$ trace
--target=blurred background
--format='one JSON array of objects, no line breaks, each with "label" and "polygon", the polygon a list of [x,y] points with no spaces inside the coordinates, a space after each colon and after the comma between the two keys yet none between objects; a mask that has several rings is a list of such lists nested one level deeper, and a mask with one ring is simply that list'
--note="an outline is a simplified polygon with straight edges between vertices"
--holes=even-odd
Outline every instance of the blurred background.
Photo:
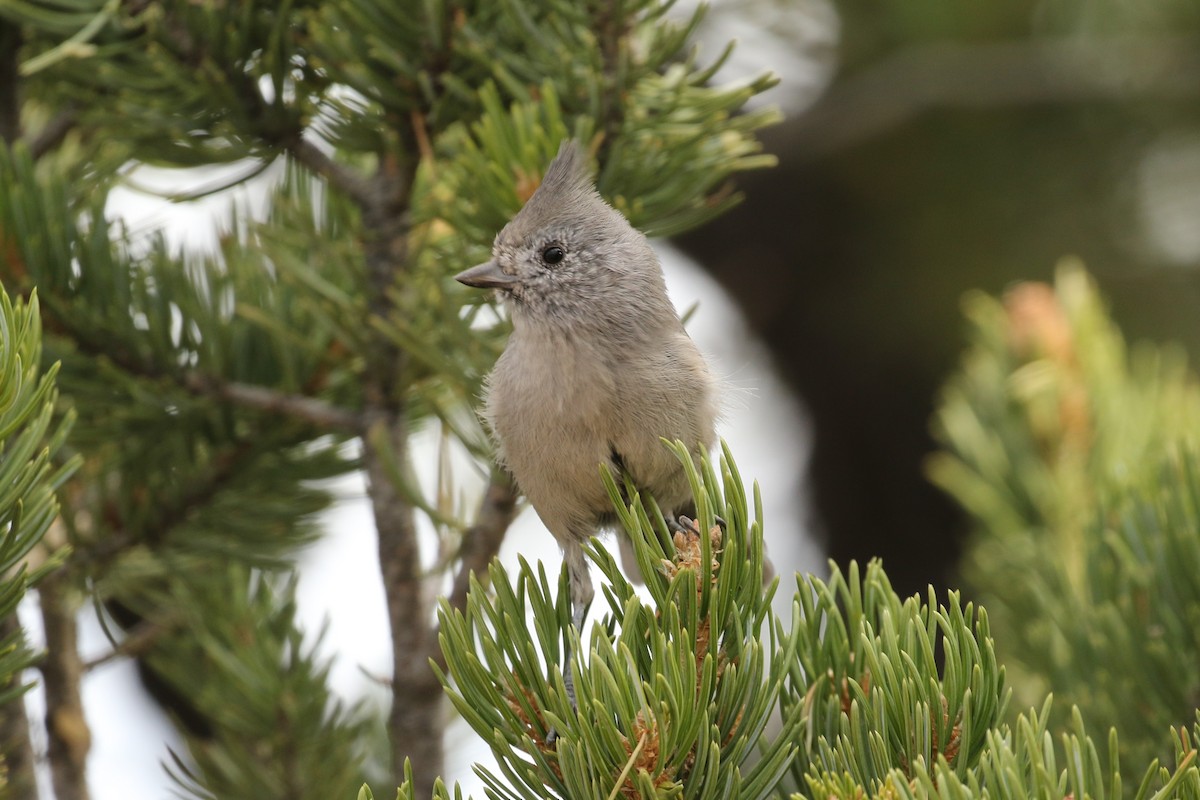
[{"label": "blurred background", "polygon": [[810,468],[813,526],[827,552],[839,562],[880,556],[900,593],[957,584],[954,568],[964,527],[959,511],[923,476],[922,463],[932,446],[927,427],[938,389],[963,348],[960,297],[971,288],[997,293],[1019,279],[1048,280],[1060,258],[1078,256],[1097,279],[1127,337],[1178,340],[1194,353],[1200,341],[1200,4],[1183,0],[1010,0],[978,2],[751,2],[718,3],[709,21],[713,41],[741,34],[740,56],[783,74],[776,96],[788,119],[761,135],[780,167],[740,177],[745,203],[678,241],[727,290],[810,416],[814,447]]},{"label": "blurred background", "polygon": [[[780,166],[736,178],[745,202],[729,213],[663,246],[669,284],[681,310],[699,300],[701,311],[690,327],[734,387],[750,390],[734,403],[725,428],[745,476],[761,479],[768,502],[768,536],[780,570],[818,569],[824,553],[840,562],[881,557],[898,593],[959,585],[956,570],[966,519],[925,477],[923,463],[934,447],[928,426],[939,388],[963,350],[962,294],[974,288],[997,294],[1018,280],[1048,280],[1061,259],[1079,256],[1097,279],[1126,335],[1200,345],[1200,5],[1191,0],[981,0],[958,4],[932,0],[727,0],[714,4],[699,34],[711,59],[732,35],[742,40],[721,77],[775,71],[782,83],[757,102],[779,105],[786,119],[760,136]],[[387,696],[374,678],[387,672],[390,653],[371,528],[360,483],[349,481],[323,539],[300,559],[301,616],[311,631],[330,621],[326,650],[338,654],[332,678],[345,696]],[[86,683],[97,797],[162,797],[171,787],[158,765],[176,739],[161,713],[140,692],[132,665],[106,665]],[[236,200],[248,214],[281,172],[272,168],[253,183],[190,205],[174,205],[133,187],[114,191],[108,210],[138,231],[164,226],[175,245],[215,249],[218,223]],[[526,512],[501,553],[511,564],[518,552],[552,561],[556,549],[533,515]],[[141,169],[132,183],[166,194],[212,182],[213,174]],[[464,778],[482,749],[464,725],[449,731],[450,780]],[[94,620],[83,631],[84,647],[101,654],[108,644]],[[418,442],[434,459],[435,440]]]}]

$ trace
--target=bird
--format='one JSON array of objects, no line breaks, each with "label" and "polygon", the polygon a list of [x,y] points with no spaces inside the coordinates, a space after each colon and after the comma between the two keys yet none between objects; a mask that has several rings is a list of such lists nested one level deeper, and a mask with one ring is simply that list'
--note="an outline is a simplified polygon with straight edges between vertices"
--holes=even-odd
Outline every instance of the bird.
[{"label": "bird", "polygon": [[[683,441],[696,462],[715,445],[719,383],[670,301],[659,259],[645,236],[600,196],[589,174],[585,152],[576,140],[565,140],[528,201],[494,238],[491,259],[454,276],[466,286],[498,290],[513,326],[504,350],[484,382],[483,417],[495,441],[498,461],[507,470],[561,548],[568,575],[573,627],[580,632],[594,591],[583,547],[591,538],[615,526],[617,518],[599,471],[606,464],[621,485],[627,477],[640,492],[648,492],[672,519],[693,503],[687,471],[662,440]],[[569,651],[565,683],[571,706],[576,707]]]}]

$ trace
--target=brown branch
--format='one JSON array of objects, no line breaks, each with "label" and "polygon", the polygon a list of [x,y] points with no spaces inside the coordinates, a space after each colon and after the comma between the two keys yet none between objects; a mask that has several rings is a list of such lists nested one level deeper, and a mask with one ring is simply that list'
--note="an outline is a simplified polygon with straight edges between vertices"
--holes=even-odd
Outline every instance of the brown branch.
[{"label": "brown branch", "polygon": [[603,92],[601,97],[600,128],[603,135],[596,155],[602,165],[623,125],[625,113],[623,102],[626,87],[619,85],[621,50],[629,32],[629,20],[622,16],[623,4],[610,0],[599,10],[593,21],[594,27],[598,34],[602,63]]},{"label": "brown branch", "polygon": [[[393,775],[403,782],[405,759],[416,765],[414,796],[429,796],[444,761],[444,694],[429,661],[439,651],[429,588],[443,576],[423,569],[412,504],[393,481],[395,464],[403,471],[410,466],[407,398],[410,355],[384,335],[374,335],[365,345],[363,463],[368,480],[368,492],[377,528],[379,562],[385,590],[393,653],[392,704],[388,719]],[[378,165],[365,188],[355,179],[345,191],[361,204],[368,308],[370,317],[385,320],[395,313],[397,300],[407,288],[402,278],[413,267],[411,196],[418,163],[431,152],[428,127],[431,98],[423,97],[427,104],[414,110],[406,126],[398,117],[394,120],[400,146],[381,153]],[[455,33],[452,10],[446,9],[439,45],[430,42],[423,67],[435,94],[442,90],[441,74],[450,67]],[[312,168],[334,181],[343,180],[325,156],[311,146],[306,155],[295,157],[312,159]]]},{"label": "brown branch", "polygon": [[106,654],[83,663],[83,672],[88,672],[120,658],[129,657],[137,658],[148,652],[160,636],[175,629],[178,626],[165,620],[142,620],[126,633],[123,639]]},{"label": "brown branch", "polygon": [[328,430],[359,432],[362,427],[361,417],[356,413],[330,405],[309,396],[289,394],[265,387],[226,381],[194,371],[182,373],[169,372],[137,355],[132,350],[105,338],[92,336],[72,323],[69,313],[59,313],[54,298],[43,295],[43,304],[49,313],[43,315],[47,327],[68,337],[80,351],[91,356],[101,356],[131,375],[154,380],[170,380],[197,396],[213,396],[247,408],[283,414]]},{"label": "brown branch", "polygon": [[29,145],[30,153],[35,160],[41,157],[58,146],[73,128],[77,120],[77,111],[73,108],[68,108],[61,111],[53,117],[31,141]]},{"label": "brown branch", "polygon": [[[0,751],[3,755],[2,768],[7,771],[0,780],[6,797],[19,798],[37,798],[34,752],[31,745],[29,720],[24,707],[23,695],[18,695],[0,708]],[[0,619],[0,642],[16,635],[22,630],[17,615],[14,613]],[[0,691],[11,691],[22,682],[20,673],[11,676],[8,682],[0,685]]]},{"label": "brown branch", "polygon": [[[519,492],[515,484],[507,473],[497,471],[493,473],[482,498],[475,522],[464,534],[458,553],[460,563],[447,601],[451,607],[461,611],[465,609],[472,574],[486,582],[488,566],[498,552],[508,529],[518,513],[517,506]],[[445,656],[439,647],[431,656],[441,669],[446,669]]]},{"label": "brown branch", "polygon": [[[442,692],[428,661],[429,654],[436,650],[425,583],[431,579],[423,573],[413,508],[393,479],[393,464],[405,469],[409,461],[409,436],[404,379],[409,357],[387,337],[375,336],[366,343],[365,356],[362,458],[377,535],[378,558],[385,591],[393,654],[392,705],[388,719],[394,777],[402,783],[405,758],[420,766],[416,774],[416,795],[428,794],[445,758],[441,735],[431,733],[442,730]],[[362,209],[367,305],[369,316],[385,321],[394,311],[394,291],[400,275],[411,266],[409,201],[415,176],[414,150],[411,130],[400,128],[408,146],[395,158],[381,158]]]},{"label": "brown branch", "polygon": [[46,641],[46,656],[40,665],[46,694],[46,727],[48,742],[48,757],[55,796],[60,800],[88,800],[89,794],[86,777],[86,762],[91,742],[80,691],[83,669],[77,646],[76,609],[68,597],[69,589],[61,574],[51,574],[39,585],[39,595]]},{"label": "brown branch", "polygon": [[346,195],[360,208],[364,208],[375,202],[375,194],[370,179],[335,161],[322,150],[301,135],[296,137],[286,148],[288,152],[297,162],[323,178],[333,187]]},{"label": "brown branch", "polygon": [[312,397],[284,393],[267,387],[216,380],[210,377],[193,372],[185,375],[183,381],[185,388],[197,395],[208,395],[229,401],[237,405],[263,411],[275,412],[308,422],[325,429],[357,432],[361,430],[361,420],[358,414],[325,403]]},{"label": "brown branch", "polygon": [[18,55],[22,42],[21,30],[17,25],[0,18],[0,142],[11,144],[20,136],[20,106],[19,93],[20,89]]},{"label": "brown branch", "polygon": [[447,600],[452,607],[459,610],[465,609],[471,573],[485,577],[488,566],[499,550],[507,530],[517,514],[518,489],[507,473],[497,471],[493,473],[480,504],[475,523],[465,533],[459,549],[460,565]]},{"label": "brown branch", "polygon": [[1200,92],[1200,42],[1194,37],[1145,37],[1129,36],[1085,39],[1031,40],[985,44],[946,43],[901,51],[834,85],[824,98],[793,122],[795,133],[788,146],[805,158],[819,158],[879,136],[930,109],[942,107],[975,108],[1138,99],[1193,100]]}]

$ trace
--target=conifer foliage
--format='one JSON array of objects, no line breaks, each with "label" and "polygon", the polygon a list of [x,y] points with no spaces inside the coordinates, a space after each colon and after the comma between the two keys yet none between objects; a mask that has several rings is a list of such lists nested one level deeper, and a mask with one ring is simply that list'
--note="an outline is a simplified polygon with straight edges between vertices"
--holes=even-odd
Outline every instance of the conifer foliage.
[{"label": "conifer foliage", "polygon": [[[36,661],[16,618],[17,607],[28,588],[59,566],[66,553],[61,551],[38,558],[29,558],[53,523],[59,508],[55,490],[78,464],[73,460],[57,466],[53,459],[69,429],[71,416],[54,420],[56,366],[43,366],[39,304],[35,295],[13,301],[0,284],[0,706],[11,708],[18,703],[29,686],[21,672]],[[32,792],[31,773],[33,754],[28,742],[28,729],[22,714],[6,715],[0,718],[0,752],[6,756],[0,767],[0,789],[10,788],[15,796]]]},{"label": "conifer foliage", "polygon": [[[63,451],[83,463],[63,489],[62,541],[73,549],[62,570],[40,592],[47,647],[43,672],[61,671],[63,682],[46,680],[50,747],[55,790],[60,800],[86,797],[87,728],[77,686],[92,667],[78,657],[73,621],[80,608],[94,604],[113,639],[113,657],[136,657],[145,684],[178,724],[188,744],[171,768],[185,790],[200,796],[335,796],[356,787],[370,710],[341,705],[326,692],[324,663],[296,628],[290,562],[297,549],[318,535],[313,515],[330,503],[323,481],[361,468],[368,481],[394,649],[391,713],[386,722],[396,783],[408,756],[425,795],[441,770],[445,701],[430,660],[441,665],[434,597],[447,592],[450,609],[463,609],[472,572],[482,577],[517,509],[515,489],[491,464],[490,448],[472,407],[506,330],[486,298],[454,284],[449,276],[485,257],[494,234],[532,192],[562,139],[576,136],[590,153],[601,192],[645,232],[663,235],[699,224],[737,201],[729,176],[770,163],[752,137],[775,113],[738,111],[775,80],[768,75],[727,84],[715,76],[727,53],[698,54],[691,43],[702,16],[649,0],[394,3],[372,0],[265,2],[23,0],[0,5],[0,278],[16,297],[40,296],[47,363],[61,361],[59,406],[78,417]],[[260,219],[235,210],[214,253],[180,251],[152,232],[125,230],[108,216],[107,194],[136,164],[205,168],[203,180],[178,194],[181,202],[266,176],[266,211]],[[474,456],[488,483],[472,508],[446,479],[432,492],[415,479],[411,435],[432,424]],[[437,532],[436,546],[421,545],[421,524]],[[47,510],[30,498],[22,516]]]},{"label": "conifer foliage", "polygon": [[[753,510],[727,447],[716,470],[707,463],[693,478],[701,525],[689,534],[669,532],[655,506],[627,487],[624,497],[610,481],[610,492],[647,572],[649,601],[634,593],[603,546],[593,541],[591,555],[605,574],[606,613],[582,635],[587,657],[575,662],[579,709],[568,705],[556,659],[570,630],[565,572],[553,583],[544,570],[523,563],[515,576],[493,565],[493,594],[474,583],[464,612],[442,605],[442,642],[449,668],[444,680],[456,706],[497,757],[499,774],[480,768],[487,797],[497,800],[549,798],[853,798],[967,800],[975,798],[1200,798],[1200,720],[1160,731],[1175,742],[1162,759],[1123,767],[1117,730],[1093,739],[1078,706],[1056,714],[1051,698],[1010,716],[1010,692],[986,611],[957,595],[898,598],[878,561],[842,570],[831,564],[831,578],[796,577],[790,626],[775,617],[767,602],[779,582],[761,591],[754,582],[762,577],[761,506],[755,489]],[[400,799],[417,798],[410,778],[400,787]],[[434,797],[460,797],[439,781]],[[550,727],[560,736],[554,745],[546,743]],[[690,465],[685,449],[676,445],[683,464]],[[364,786],[359,799],[374,797]]]},{"label": "conifer foliage", "polygon": [[[460,2],[138,0],[24,0],[0,3],[0,590],[0,791],[35,796],[29,725],[19,701],[31,655],[13,611],[35,580],[46,645],[34,673],[45,688],[47,763],[58,800],[87,799],[88,722],[79,689],[92,669],[115,658],[136,658],[145,684],[177,723],[186,746],[167,764],[181,791],[195,797],[370,797],[364,776],[408,799],[458,795],[441,781],[446,699],[494,752],[496,770],[479,769],[488,798],[1169,798],[1200,800],[1196,713],[1200,492],[1197,384],[1170,348],[1126,349],[1081,269],[1065,269],[1055,289],[1028,287],[1002,303],[978,295],[969,301],[973,343],[935,421],[946,447],[930,470],[979,520],[969,571],[982,606],[951,592],[897,598],[878,562],[763,585],[762,509],[727,450],[699,468],[674,444],[691,478],[699,516],[691,531],[669,528],[651,499],[602,475],[648,583],[638,594],[597,541],[588,552],[606,578],[590,627],[572,630],[564,575],[524,562],[510,573],[492,560],[518,507],[515,487],[496,469],[473,407],[506,331],[492,300],[454,285],[449,276],[484,257],[494,234],[533,191],[562,138],[579,138],[596,166],[599,191],[648,234],[670,234],[701,223],[736,202],[729,176],[767,164],[752,135],[774,115],[741,110],[772,78],[728,84],[689,46],[702,15],[682,16],[653,0]],[[365,754],[377,748],[371,709],[339,700],[328,686],[329,665],[297,623],[292,557],[320,532],[314,515],[330,503],[326,480],[356,470],[366,473],[394,650],[385,778]],[[180,251],[152,232],[128,231],[108,217],[107,195],[135,164],[211,168],[180,202],[267,176],[262,218],[234,211],[213,253]],[[471,506],[445,471],[432,491],[415,478],[412,433],[429,425],[476,459],[486,483]],[[112,652],[88,663],[79,654],[74,621],[92,605],[112,638]],[[567,702],[561,669],[569,646],[579,702]],[[777,619],[770,598],[790,591],[792,615]],[[437,533],[424,548],[418,524]]]},{"label": "conifer foliage", "polygon": [[965,565],[966,576],[992,614],[1000,656],[1012,671],[1020,698],[1033,704],[1051,690],[1061,699],[1053,723],[1068,724],[1067,709],[1077,704],[1094,724],[1117,727],[1124,739],[1123,763],[1130,768],[1170,757],[1179,740],[1168,732],[1194,723],[1200,703],[1200,440],[1200,384],[1179,347],[1144,343],[1129,346],[1109,317],[1094,282],[1077,262],[1064,262],[1054,284],[1020,284],[1000,300],[975,293],[966,300],[971,342],[960,372],[948,382],[934,426],[947,447],[931,464],[931,474],[977,518],[977,531]]}]

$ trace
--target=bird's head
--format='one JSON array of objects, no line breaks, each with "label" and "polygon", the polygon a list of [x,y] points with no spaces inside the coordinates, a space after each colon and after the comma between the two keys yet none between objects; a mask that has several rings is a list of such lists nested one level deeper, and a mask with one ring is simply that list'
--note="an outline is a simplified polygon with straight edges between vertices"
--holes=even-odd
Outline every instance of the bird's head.
[{"label": "bird's head", "polygon": [[671,309],[657,258],[645,237],[600,197],[586,171],[584,155],[578,144],[572,140],[564,142],[532,197],[495,238],[491,260],[458,274],[455,279],[471,287],[499,289],[510,302],[515,324],[524,320],[582,326],[595,319]]}]

